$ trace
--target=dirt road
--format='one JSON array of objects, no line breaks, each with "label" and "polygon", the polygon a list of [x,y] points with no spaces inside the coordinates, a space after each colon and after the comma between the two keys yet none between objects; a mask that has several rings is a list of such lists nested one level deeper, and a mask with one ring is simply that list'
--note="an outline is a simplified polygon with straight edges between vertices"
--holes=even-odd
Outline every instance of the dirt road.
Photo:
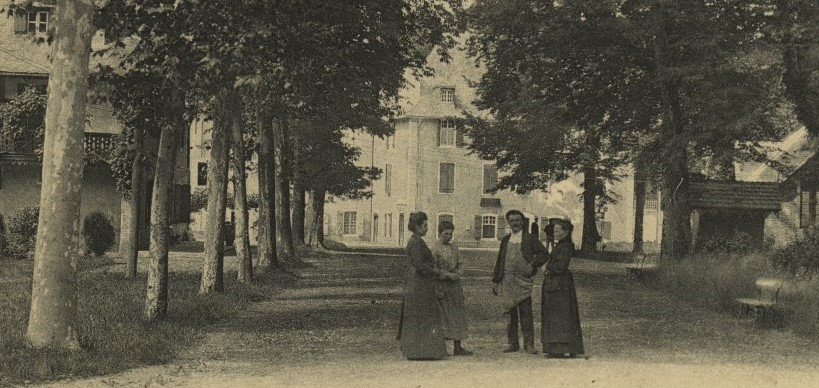
[{"label": "dirt road", "polygon": [[[490,252],[469,252],[465,286],[472,338],[465,342],[477,355],[432,362],[408,362],[401,357],[394,337],[405,266],[402,257],[344,254],[310,260],[314,267],[304,271],[300,280],[269,299],[255,304],[238,316],[210,327],[194,347],[180,355],[173,364],[136,369],[115,375],[53,384],[62,387],[152,386],[293,387],[305,386],[404,387],[580,386],[595,387],[626,386],[632,387],[775,386],[818,386],[819,347],[816,342],[783,331],[754,329],[750,322],[685,303],[674,297],[626,279],[619,264],[579,260],[573,261],[588,359],[558,360],[524,354],[503,354],[504,324],[497,301],[490,293],[489,276],[494,257]],[[184,256],[173,262],[184,262]]]}]

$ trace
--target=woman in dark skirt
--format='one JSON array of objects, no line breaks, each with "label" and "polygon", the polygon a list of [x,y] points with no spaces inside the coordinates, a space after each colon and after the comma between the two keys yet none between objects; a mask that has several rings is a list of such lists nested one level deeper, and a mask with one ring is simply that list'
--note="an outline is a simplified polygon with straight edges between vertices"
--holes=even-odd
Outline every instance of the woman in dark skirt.
[{"label": "woman in dark skirt", "polygon": [[542,304],[541,308],[542,320],[541,338],[545,355],[553,357],[569,357],[584,354],[583,342],[575,287],[572,274],[568,268],[574,252],[574,245],[571,238],[573,226],[569,220],[556,220],[554,227],[554,237],[556,242],[546,266],[547,271],[545,275],[542,290]]},{"label": "woman in dark skirt", "polygon": [[408,228],[413,232],[406,249],[411,267],[407,276],[405,291],[400,317],[398,338],[402,354],[410,360],[431,360],[444,358],[448,355],[440,318],[436,292],[436,280],[443,274],[435,266],[435,262],[432,253],[422,238],[428,231],[426,214],[422,212],[410,213]]}]

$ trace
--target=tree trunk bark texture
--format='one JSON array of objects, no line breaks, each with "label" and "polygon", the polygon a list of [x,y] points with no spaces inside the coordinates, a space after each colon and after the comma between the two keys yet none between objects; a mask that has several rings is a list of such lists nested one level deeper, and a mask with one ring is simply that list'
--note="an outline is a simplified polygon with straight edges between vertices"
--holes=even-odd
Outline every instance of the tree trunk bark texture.
[{"label": "tree trunk bark texture", "polygon": [[679,259],[687,256],[690,250],[691,241],[690,208],[688,196],[689,177],[688,168],[688,138],[685,132],[680,98],[679,83],[670,73],[671,63],[667,30],[669,16],[665,8],[658,10],[657,34],[655,45],[655,59],[660,80],[662,101],[665,113],[660,131],[664,147],[662,160],[663,174],[662,184],[663,222],[661,249],[661,255]]},{"label": "tree trunk bark texture", "polygon": [[222,92],[217,98],[215,109],[210,155],[210,162],[208,170],[208,191],[207,220],[204,245],[204,261],[199,293],[204,294],[224,291],[224,258],[225,236],[225,218],[229,164],[230,138],[232,134],[232,111],[236,110],[235,97],[229,92]]},{"label": "tree trunk bark texture", "polygon": [[272,119],[264,113],[259,113],[258,153],[258,157],[259,207],[259,215],[257,219],[257,238],[259,254],[256,265],[260,268],[273,270],[278,264],[276,253],[276,242],[273,236],[274,231],[273,224],[275,220],[275,215],[272,186],[274,178],[272,162],[273,158],[273,146]]},{"label": "tree trunk bark texture", "polygon": [[315,249],[325,249],[323,229],[324,218],[325,192],[322,190],[315,190],[311,192],[312,222],[309,237],[309,245]]},{"label": "tree trunk bark texture", "polygon": [[294,245],[301,246],[305,245],[306,196],[305,178],[305,174],[303,170],[302,139],[298,133],[291,133],[292,142],[293,166],[293,181],[292,222],[292,227]]},{"label": "tree trunk bark texture", "polygon": [[128,220],[127,231],[121,234],[121,239],[124,238],[123,249],[121,249],[121,255],[127,260],[126,267],[126,278],[135,278],[137,274],[139,234],[139,218],[141,206],[143,179],[142,154],[143,150],[143,131],[138,128],[134,128],[134,141],[135,153],[132,165],[131,191],[128,197],[129,209],[132,215]]},{"label": "tree trunk bark texture", "polygon": [[235,215],[235,232],[236,238],[234,245],[239,266],[237,280],[244,282],[252,282],[253,274],[253,263],[250,251],[247,197],[244,142],[241,124],[241,114],[242,110],[241,99],[234,95],[235,103],[230,110],[229,122],[232,139],[232,156],[231,161],[233,172]]},{"label": "tree trunk bark texture", "polygon": [[589,164],[583,167],[584,177],[583,206],[583,233],[581,243],[581,252],[585,257],[597,251],[597,243],[600,239],[600,235],[596,223],[596,195],[598,191],[597,184],[597,179],[596,166],[593,164]]},{"label": "tree trunk bark texture", "polygon": [[298,262],[295,254],[292,234],[290,212],[290,183],[288,158],[289,154],[289,139],[285,121],[279,119],[273,119],[273,138],[275,167],[274,165],[275,215],[275,225],[277,256],[280,263],[291,265]]},{"label": "tree trunk bark texture", "polygon": [[163,319],[167,316],[168,298],[168,284],[169,280],[168,267],[169,235],[169,200],[172,190],[177,143],[177,131],[185,129],[180,118],[179,124],[166,126],[161,130],[154,177],[151,208],[150,249],[150,260],[148,264],[148,273],[144,319],[149,322]]},{"label": "tree trunk bark texture", "polygon": [[83,138],[88,84],[88,70],[91,40],[93,35],[92,19],[96,9],[92,2],[59,0],[56,8],[57,22],[48,91],[43,152],[41,193],[33,272],[31,305],[26,334],[27,341],[32,347],[71,350],[79,349],[77,329],[76,264],[80,251],[80,207],[84,162]]},{"label": "tree trunk bark texture", "polygon": [[635,217],[633,242],[633,253],[642,253],[644,249],[643,239],[644,229],[644,220],[646,197],[646,177],[638,171],[636,171],[634,185]]}]

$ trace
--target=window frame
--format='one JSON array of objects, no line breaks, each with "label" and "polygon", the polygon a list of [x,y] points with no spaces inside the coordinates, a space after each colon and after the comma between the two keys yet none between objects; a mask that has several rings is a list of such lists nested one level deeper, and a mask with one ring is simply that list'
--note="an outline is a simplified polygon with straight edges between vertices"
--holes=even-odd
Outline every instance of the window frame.
[{"label": "window frame", "polygon": [[[357,211],[354,210],[342,211],[342,229],[341,234],[344,236],[353,236],[357,235]],[[348,223],[348,214],[352,214],[351,221]],[[349,225],[351,230],[348,234],[348,224]]]},{"label": "window frame", "polygon": [[497,166],[495,163],[484,163],[482,167],[482,186],[481,190],[482,190],[481,194],[491,196],[495,195],[497,193],[491,193],[486,190],[486,170],[487,166],[491,166],[495,168],[495,175],[496,181],[494,187],[497,187],[500,178]]},{"label": "window frame", "polygon": [[[457,168],[455,162],[439,162],[438,165],[439,166],[438,171],[438,194],[454,194],[456,189],[456,175],[457,177],[456,170]],[[442,165],[452,165],[452,189],[448,192],[442,191]]]},{"label": "window frame", "polygon": [[385,166],[385,181],[384,179],[385,187],[384,185],[385,192],[387,196],[391,196],[392,190],[391,188],[392,184],[392,172],[393,168],[391,163],[386,163]]},{"label": "window frame", "polygon": [[[499,215],[492,213],[485,213],[481,215],[481,241],[494,241],[498,239],[498,219]],[[484,232],[486,226],[490,225],[494,227],[494,232],[492,237],[486,237]],[[487,217],[494,218],[494,223],[487,223],[486,221]]]},{"label": "window frame", "polygon": [[[799,194],[799,228],[802,229],[812,228],[816,226],[817,214],[817,188],[813,185],[809,185],[804,183],[800,183]],[[805,198],[805,194],[809,194],[807,200]]]},{"label": "window frame", "polygon": [[[46,10],[34,10],[28,12],[26,16],[26,33],[32,33],[36,35],[43,35],[47,34],[51,18],[50,12]],[[40,20],[40,15],[45,15],[45,21]],[[40,27],[42,27],[42,31],[40,31]],[[32,15],[34,19],[32,21]]]},{"label": "window frame", "polygon": [[441,103],[450,104],[454,104],[454,96],[455,88],[453,87],[441,87],[440,90],[440,101]]},{"label": "window frame", "polygon": [[[449,119],[438,119],[438,148],[456,148],[458,143],[457,128],[453,120]],[[450,135],[452,136],[445,136],[445,134]],[[447,141],[451,139],[451,142]]]}]

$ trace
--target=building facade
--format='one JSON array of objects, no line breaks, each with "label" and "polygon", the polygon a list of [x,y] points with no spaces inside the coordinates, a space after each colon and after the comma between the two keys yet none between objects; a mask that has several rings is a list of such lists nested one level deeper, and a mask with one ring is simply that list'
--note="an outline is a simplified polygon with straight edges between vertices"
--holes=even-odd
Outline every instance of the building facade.
[{"label": "building facade", "polygon": [[[50,45],[36,43],[34,38],[45,38],[53,18],[53,4],[34,2],[38,5],[27,13],[0,17],[0,105],[8,102],[30,87],[46,92],[51,65],[48,59]],[[109,165],[104,161],[116,145],[123,130],[114,117],[110,106],[89,104],[86,108],[88,117],[84,140],[86,163],[83,178],[81,218],[92,212],[102,212],[113,222],[118,242],[121,222],[126,221],[129,214],[123,210],[127,203],[116,189],[116,183]],[[35,144],[21,144],[0,136],[0,214],[6,219],[23,207],[39,206],[42,164],[34,151]],[[179,146],[176,171],[182,171],[175,177],[175,187],[171,207],[176,229],[181,231],[187,227],[189,216],[185,199],[190,191],[188,184],[188,146],[186,136]],[[147,247],[150,206],[144,206],[139,216],[143,240],[143,247]],[[143,204],[150,204],[151,178],[147,177],[143,183],[145,186]],[[11,2],[0,0],[0,8],[8,10]],[[145,145],[149,149],[158,145],[156,141],[148,140]],[[95,66],[101,58],[93,58],[91,66]],[[98,47],[102,39],[96,39],[93,47]]]}]

